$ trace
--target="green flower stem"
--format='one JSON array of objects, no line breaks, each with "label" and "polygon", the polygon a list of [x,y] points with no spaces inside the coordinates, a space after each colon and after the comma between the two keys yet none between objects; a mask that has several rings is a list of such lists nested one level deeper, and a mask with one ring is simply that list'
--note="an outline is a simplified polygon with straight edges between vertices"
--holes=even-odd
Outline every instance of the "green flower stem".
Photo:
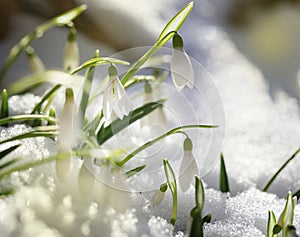
[{"label": "green flower stem", "polygon": [[46,22],[35,28],[35,30],[24,37],[12,48],[6,61],[4,66],[0,72],[0,82],[2,81],[1,80],[14,62],[21,53],[23,51],[28,47],[30,43],[36,39],[41,38],[45,32],[52,28],[56,26],[62,26],[70,24],[70,22],[80,15],[82,12],[86,10],[87,6],[85,4],[70,10]]},{"label": "green flower stem", "polygon": [[117,164],[121,167],[126,163],[132,158],[140,152],[156,143],[164,138],[177,133],[181,133],[182,131],[186,129],[201,128],[215,128],[219,126],[211,125],[187,125],[183,126],[177,127],[158,137],[154,139],[147,142],[132,152]]},{"label": "green flower stem", "polygon": [[2,100],[1,105],[0,118],[5,118],[9,116],[9,112],[8,99],[8,94],[6,90],[7,89],[3,89],[2,94]]},{"label": "green flower stem", "polygon": [[59,121],[55,118],[45,115],[37,115],[32,114],[28,115],[22,115],[12,116],[1,119],[0,120],[0,126],[7,124],[11,122],[18,122],[32,120],[40,119],[41,120],[45,120],[49,122],[59,123],[57,122]]},{"label": "green flower stem", "polygon": [[271,178],[263,188],[262,191],[267,192],[269,188],[276,178],[280,173],[289,163],[291,161],[297,156],[300,151],[300,147],[299,149],[295,151],[293,155],[281,166],[278,170]]},{"label": "green flower stem", "polygon": [[[188,4],[183,8],[170,20],[162,31],[157,41],[152,48],[147,51],[128,71],[123,77],[121,81],[124,86],[126,85],[126,84],[130,79],[133,75],[133,74],[137,72],[144,63],[156,52],[172,38],[176,33],[182,25],[190,13],[193,7],[193,2],[192,2]],[[179,22],[172,30],[171,28],[174,23],[179,20]]]}]

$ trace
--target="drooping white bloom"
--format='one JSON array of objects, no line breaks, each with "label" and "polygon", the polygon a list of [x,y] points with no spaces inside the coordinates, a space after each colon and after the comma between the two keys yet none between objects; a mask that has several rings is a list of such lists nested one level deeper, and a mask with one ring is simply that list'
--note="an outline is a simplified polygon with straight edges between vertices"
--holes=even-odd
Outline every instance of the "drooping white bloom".
[{"label": "drooping white bloom", "polygon": [[170,64],[171,76],[174,84],[178,91],[180,91],[186,86],[192,89],[194,85],[194,73],[192,65],[190,60],[183,47],[183,41],[181,37],[177,34],[175,34],[173,38],[173,45],[174,49],[172,59]]},{"label": "drooping white bloom", "polygon": [[45,66],[44,64],[38,55],[37,55],[32,47],[28,47],[26,48],[26,52],[29,62],[29,67],[32,73],[42,72],[45,71]]},{"label": "drooping white bloom", "polygon": [[124,116],[129,114],[129,100],[126,92],[117,75],[117,70],[115,66],[111,65],[109,68],[109,83],[106,88],[104,93],[103,100],[103,114],[107,121],[111,121],[112,115],[113,111],[117,117],[121,119],[123,119]]},{"label": "drooping white bloom", "polygon": [[56,172],[57,176],[60,181],[64,181],[68,175],[71,167],[71,149],[76,143],[76,139],[75,137],[76,131],[73,130],[77,127],[76,116],[74,113],[75,109],[73,89],[67,87],[66,92],[66,97],[65,102],[60,118],[60,124],[58,142],[58,147],[59,153],[58,157],[56,161]]},{"label": "drooping white bloom", "polygon": [[[142,127],[146,126],[150,126],[154,136],[162,135],[161,134],[161,132],[165,130],[166,126],[167,126],[166,121],[165,115],[163,110],[163,106],[160,106],[149,114],[141,119],[141,125]],[[148,83],[145,84],[144,104],[152,102],[156,101],[155,100],[151,85]]]},{"label": "drooping white bloom", "polygon": [[160,188],[156,190],[152,198],[152,201],[151,201],[154,206],[156,206],[160,205],[160,204],[163,200],[168,187],[167,183],[165,183],[161,185]]},{"label": "drooping white bloom", "polygon": [[101,168],[99,178],[96,183],[96,199],[99,204],[104,207],[112,207],[116,211],[120,213],[124,212],[128,209],[130,201],[130,193],[128,192],[127,185],[125,182],[125,178],[121,172],[117,170],[114,175],[114,179],[112,179],[113,174],[112,174],[108,165],[103,165]]},{"label": "drooping white bloom", "polygon": [[[94,177],[87,167],[83,161],[83,163],[79,171],[78,182],[79,190],[82,196],[82,197],[87,198],[90,196],[93,190],[94,182]],[[87,158],[85,159],[89,159],[91,158]]]},{"label": "drooping white bloom", "polygon": [[196,161],[193,155],[192,150],[193,147],[192,142],[190,138],[186,138],[184,142],[184,155],[181,162],[179,170],[179,184],[183,192],[186,192],[189,188],[191,184],[193,184],[194,179],[197,174],[198,176],[198,169]]},{"label": "drooping white bloom", "polygon": [[64,51],[64,57],[63,64],[66,71],[70,71],[78,67],[80,61],[80,57],[78,44],[76,40],[76,33],[77,35],[75,28],[71,27],[70,30],[68,37],[67,43],[66,43]]}]

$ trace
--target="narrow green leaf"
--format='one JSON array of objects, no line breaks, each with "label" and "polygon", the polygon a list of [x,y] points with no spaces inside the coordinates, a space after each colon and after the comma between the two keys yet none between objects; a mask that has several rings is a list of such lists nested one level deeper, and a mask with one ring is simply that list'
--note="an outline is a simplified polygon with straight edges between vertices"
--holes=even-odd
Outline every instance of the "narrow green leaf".
[{"label": "narrow green leaf", "polygon": [[274,211],[268,211],[268,218],[267,233],[267,237],[277,237],[276,235],[274,236],[274,234],[278,234],[276,233],[274,233],[274,228],[276,224],[276,218],[274,213],[272,212]]},{"label": "narrow green leaf", "polygon": [[[55,119],[56,118],[56,114],[54,109],[52,108],[50,108],[49,113],[49,117],[51,117]],[[51,126],[56,125],[56,123],[51,121],[48,121],[47,124],[47,126]]]},{"label": "narrow green leaf", "polygon": [[47,93],[43,96],[39,103],[36,104],[31,113],[32,114],[38,114],[42,111],[41,110],[43,103],[53,96],[57,91],[57,90],[61,88],[61,84],[58,84],[56,85]]},{"label": "narrow green leaf", "polygon": [[8,88],[8,92],[10,95],[19,94],[26,92],[46,82],[48,82],[54,85],[60,84],[69,87],[79,87],[81,83],[81,79],[77,78],[79,77],[72,76],[64,72],[55,70],[46,70],[48,71],[39,72],[26,76],[22,78],[11,84]]},{"label": "narrow green leaf", "polygon": [[130,63],[129,62],[117,59],[108,57],[99,57],[88,60],[81,65],[73,70],[71,73],[71,75],[78,73],[80,71],[90,67],[95,67],[101,65],[117,64],[124,65],[130,65]]},{"label": "narrow green leaf", "polygon": [[2,101],[1,106],[0,119],[5,118],[9,116],[9,112],[8,99],[8,95],[6,89],[3,89],[2,94]]},{"label": "narrow green leaf", "polygon": [[[95,69],[95,66],[91,66],[89,67],[88,68],[85,77],[84,83],[83,86],[82,95],[79,108],[79,114],[80,118],[79,120],[84,126],[84,122],[86,110],[87,108],[90,95],[90,93],[93,81]],[[94,57],[99,57],[99,50],[97,50]]]},{"label": "narrow green leaf", "polygon": [[146,166],[147,165],[144,165],[137,167],[126,172],[125,174],[127,177],[128,178],[134,175],[143,170]]},{"label": "narrow green leaf", "polygon": [[78,7],[77,7],[66,12],[50,20],[35,28],[35,30],[24,37],[12,48],[6,61],[4,66],[0,72],[0,81],[19,55],[20,55],[22,51],[24,51],[29,44],[36,39],[42,37],[45,32],[52,28],[56,26],[60,26],[67,25],[73,20],[81,14],[87,7],[86,5],[82,5]]},{"label": "narrow green leaf", "polygon": [[205,198],[204,189],[201,179],[197,176],[195,176],[195,198],[196,208],[200,210],[201,214],[203,209]]},{"label": "narrow green leaf", "polygon": [[39,137],[43,136],[44,137],[48,137],[53,138],[57,136],[58,134],[56,131],[56,126],[42,126],[40,127],[36,127],[29,131],[19,135],[17,135],[13,137],[5,139],[0,141],[0,144],[3,144],[8,142],[15,141],[23,139],[31,138],[35,137]]},{"label": "narrow green leaf", "polygon": [[24,115],[10,116],[6,118],[0,119],[0,126],[2,126],[9,123],[14,122],[21,122],[33,120],[40,119],[47,121],[53,122],[57,123],[58,122],[55,118],[47,116],[48,115],[37,115],[30,114],[28,115]]},{"label": "narrow green leaf", "polygon": [[122,81],[123,86],[124,84],[125,86],[130,79],[141,67],[144,63],[164,45],[170,40],[179,29],[190,13],[193,7],[193,2],[192,2],[188,4],[175,15],[167,24],[161,33],[157,41],[152,48],[151,48],[137,61],[132,66],[123,77],[121,81]]},{"label": "narrow green leaf", "polygon": [[166,101],[163,99],[155,102],[148,103],[136,109],[131,112],[121,120],[122,119],[117,119],[110,124],[109,126],[105,127],[103,125],[97,134],[97,140],[100,146],[113,136],[123,129],[127,127],[134,122],[142,118],[150,113],[157,108],[162,106],[162,104]]},{"label": "narrow green leaf", "polygon": [[5,149],[5,150],[0,152],[0,160],[10,153],[17,149],[21,144],[17,144],[19,145],[15,145],[9,148]]},{"label": "narrow green leaf", "polygon": [[189,230],[187,231],[189,232],[188,236],[191,237],[203,237],[203,226],[204,222],[203,222],[201,210],[200,210],[196,207],[195,206],[192,210],[190,216],[191,214],[192,219],[192,223]]},{"label": "narrow green leaf", "polygon": [[0,170],[1,170],[17,162],[21,160],[20,158],[16,158],[14,159],[13,159],[4,163],[0,165]]},{"label": "narrow green leaf", "polygon": [[266,184],[263,188],[262,191],[266,192],[272,184],[277,177],[281,172],[289,163],[290,162],[297,156],[300,151],[300,147],[299,149],[295,151],[293,155],[281,166],[278,170],[271,178]]},{"label": "narrow green leaf", "polygon": [[170,219],[170,223],[174,226],[177,218],[177,187],[176,178],[173,170],[170,164],[167,159],[163,159],[163,160],[165,175],[167,179],[167,183],[172,195],[172,211]]},{"label": "narrow green leaf", "polygon": [[220,191],[224,193],[230,192],[228,179],[225,163],[224,158],[222,153],[221,152],[220,161]]},{"label": "narrow green leaf", "polygon": [[184,22],[190,13],[193,7],[193,2],[190,2],[177,13],[167,24],[162,31],[158,39],[158,41],[162,40],[170,31],[178,31],[181,26]]},{"label": "narrow green leaf", "polygon": [[[3,170],[2,172],[0,171],[0,179],[1,179],[6,176],[11,174],[14,172],[20,171],[27,170],[30,168],[31,168],[42,165],[43,164],[51,162],[56,160],[57,158],[57,154],[56,156],[52,156],[47,158],[36,160],[24,163],[19,165],[15,165],[9,169]],[[16,158],[18,159],[13,160],[15,164],[15,162],[21,160],[21,159]],[[0,169],[1,171],[2,167],[0,167]]]},{"label": "narrow green leaf", "polygon": [[8,189],[6,189],[2,191],[0,191],[0,198],[4,196],[5,197],[9,196],[13,194],[14,194],[15,190],[16,189],[10,188]]}]

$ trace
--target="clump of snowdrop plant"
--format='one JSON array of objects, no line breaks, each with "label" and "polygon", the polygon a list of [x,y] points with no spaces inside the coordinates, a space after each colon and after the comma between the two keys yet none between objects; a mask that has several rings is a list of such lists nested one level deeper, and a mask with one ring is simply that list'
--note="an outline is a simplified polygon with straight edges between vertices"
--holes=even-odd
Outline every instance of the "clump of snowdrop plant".
[{"label": "clump of snowdrop plant", "polygon": [[[31,128],[28,133],[8,139],[9,141],[38,136],[52,137],[57,143],[57,154],[53,157],[18,165],[18,162],[4,171],[0,170],[0,177],[4,177],[14,172],[28,169],[47,162],[55,162],[57,181],[64,183],[68,181],[73,159],[82,159],[77,181],[80,194],[83,198],[95,200],[104,208],[110,207],[121,213],[126,211],[130,202],[130,187],[125,188],[127,178],[143,170],[147,164],[125,171],[124,167],[128,161],[134,159],[136,155],[145,149],[166,137],[179,133],[188,136],[184,142],[184,155],[180,169],[179,182],[183,191],[187,190],[195,175],[198,175],[197,165],[192,155],[192,141],[184,130],[217,127],[212,125],[189,124],[174,128],[169,131],[158,136],[133,150],[127,155],[120,155],[116,159],[113,155],[114,147],[104,156],[103,145],[116,134],[133,123],[141,122],[141,126],[149,126],[154,120],[161,123],[167,123],[164,113],[164,104],[167,99],[155,100],[152,83],[162,83],[156,80],[160,73],[157,69],[155,75],[135,75],[150,58],[163,46],[169,41],[173,41],[174,53],[170,64],[171,76],[175,87],[179,92],[186,86],[192,90],[194,83],[194,75],[192,66],[188,56],[183,49],[183,39],[177,32],[192,10],[193,3],[189,3],[173,17],[163,30],[154,46],[150,49],[119,78],[118,71],[118,65],[129,65],[128,62],[114,58],[100,57],[97,49],[92,59],[80,64],[79,49],[76,38],[77,34],[73,20],[86,9],[85,5],[80,6],[65,13],[37,27],[34,31],[23,38],[17,45],[13,47],[1,72],[1,79],[18,56],[24,51],[27,55],[32,74],[20,79],[8,88],[8,95],[19,94],[28,91],[46,82],[54,87],[46,91],[31,113],[13,117],[8,117],[7,92],[3,91],[2,101],[1,124],[8,125],[12,121],[25,121]],[[30,44],[34,40],[41,37],[46,31],[55,26],[69,26],[69,32],[65,46],[63,62],[63,70],[48,70]],[[175,225],[177,209],[177,187],[176,176],[168,160],[164,158],[163,163],[167,181],[156,192],[153,198],[153,204],[160,205],[166,191],[170,189],[173,199],[173,204],[170,222]],[[91,92],[93,85],[95,68],[99,66],[107,67],[107,74],[102,76],[107,79],[99,95],[102,99],[102,107],[94,117],[87,116],[86,112],[89,105],[95,97]],[[144,96],[143,103],[138,108],[131,108],[130,97],[127,93],[128,88],[139,83],[144,84]],[[51,103],[59,90],[65,93],[65,100],[61,108],[54,108]],[[81,96],[79,105],[75,103],[74,93],[81,87]],[[79,81],[78,72],[86,71],[84,80]],[[11,153],[16,147],[6,150],[6,154]],[[166,72],[162,72],[162,77],[166,76]],[[94,165],[88,167],[86,163]]]},{"label": "clump of snowdrop plant", "polygon": [[[1,141],[2,144],[32,137],[49,137],[57,142],[57,151],[56,155],[40,160],[20,162],[19,158],[11,159],[1,165],[0,170],[0,180],[17,171],[28,170],[45,163],[54,162],[58,182],[67,183],[73,160],[81,160],[76,181],[81,196],[85,201],[93,200],[104,209],[111,208],[116,212],[123,213],[129,208],[131,188],[126,180],[144,169],[148,164],[139,165],[129,170],[125,168],[127,162],[136,159],[138,154],[166,137],[176,134],[184,135],[183,150],[178,174],[173,170],[171,162],[166,158],[161,157],[165,175],[165,181],[154,192],[152,199],[152,205],[157,206],[161,205],[166,192],[170,191],[172,198],[172,207],[170,211],[170,223],[175,225],[177,216],[178,200],[177,196],[179,191],[186,192],[193,183],[195,187],[195,207],[191,210],[189,224],[186,229],[188,236],[203,236],[203,225],[211,220],[210,213],[202,218],[202,212],[205,198],[203,185],[201,181],[197,163],[193,154],[193,142],[188,133],[188,129],[213,129],[217,125],[186,124],[163,133],[128,152],[118,153],[118,147],[105,147],[106,143],[117,134],[134,123],[139,123],[143,126],[149,126],[154,121],[164,124],[168,122],[164,114],[164,104],[167,99],[155,100],[153,83],[161,83],[156,75],[136,75],[147,61],[163,46],[171,40],[174,49],[170,64],[171,79],[179,94],[185,87],[192,90],[196,79],[190,59],[184,49],[183,38],[179,35],[178,31],[190,13],[193,7],[193,3],[189,3],[172,18],[162,31],[154,45],[133,64],[129,68],[121,77],[118,73],[118,65],[129,65],[128,62],[114,58],[99,56],[99,50],[96,51],[92,59],[80,64],[79,49],[76,39],[77,35],[73,20],[77,17],[87,8],[83,5],[68,11],[39,26],[31,33],[27,35],[16,45],[12,48],[5,64],[0,73],[1,80],[19,55],[23,52],[27,53],[31,74],[22,78],[3,90],[0,115],[0,126],[10,126],[12,122],[22,122],[31,127],[24,133]],[[57,26],[64,26],[69,27],[69,33],[65,47],[62,70],[48,70],[30,45],[32,41],[41,37],[48,30]],[[45,92],[30,114],[26,114],[15,116],[9,116],[8,96],[24,93],[46,82],[53,87]],[[273,212],[269,211],[268,236],[276,236],[282,230],[282,236],[297,236],[293,224],[293,212],[296,201],[289,192],[287,199],[286,207],[277,221]],[[102,106],[93,117],[87,115],[87,109],[95,98],[92,92],[95,68],[100,67],[106,67],[107,72],[103,77],[105,82],[97,96],[102,98]],[[132,108],[130,95],[127,94],[127,89],[138,83],[143,85],[143,100],[139,107]],[[222,192],[230,192],[224,158],[221,154],[220,188]],[[61,108],[55,108],[51,102],[61,89],[65,94]],[[300,148],[279,170],[266,185],[262,191],[266,191],[280,172],[300,151]],[[6,156],[21,146],[21,142],[0,152],[0,159],[5,160]],[[74,91],[81,90],[79,105],[75,102]],[[1,195],[9,195],[13,193],[10,189],[6,190],[1,189]],[[77,75],[85,69],[85,75],[83,79]],[[161,72],[161,78],[166,77],[166,72]]]}]

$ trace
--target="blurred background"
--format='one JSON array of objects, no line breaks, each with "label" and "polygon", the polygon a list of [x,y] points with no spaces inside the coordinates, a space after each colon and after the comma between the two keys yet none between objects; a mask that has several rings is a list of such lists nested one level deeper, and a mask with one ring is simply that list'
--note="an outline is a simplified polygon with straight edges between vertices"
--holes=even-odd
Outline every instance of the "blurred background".
[{"label": "blurred background", "polygon": [[[189,54],[209,69],[212,58],[218,57],[214,44],[218,43],[218,35],[223,34],[223,37],[230,39],[234,47],[255,67],[261,71],[268,86],[270,94],[274,100],[277,92],[282,90],[294,98],[300,99],[299,84],[300,52],[299,48],[300,36],[300,0],[196,0],[194,9],[182,30],[185,34],[186,46],[189,50]],[[45,0],[0,0],[0,48],[1,52],[0,65],[2,65],[9,50],[21,37],[32,30],[35,26],[52,17],[85,2],[89,6],[88,10],[75,21],[82,36],[79,39],[83,60],[92,56],[95,48],[101,48],[103,53],[109,53],[139,46],[148,46],[153,44],[160,31],[169,18],[189,1],[166,0],[162,1],[131,0]],[[56,57],[49,52],[49,48],[54,48],[61,52],[63,46],[61,38],[65,37],[65,29],[56,29],[54,35],[49,34],[34,45],[42,58],[49,67],[59,67],[61,63],[61,57]],[[22,75],[26,70],[25,64],[17,63],[17,71]],[[9,76],[11,80],[18,75],[14,69],[14,73]]]}]

